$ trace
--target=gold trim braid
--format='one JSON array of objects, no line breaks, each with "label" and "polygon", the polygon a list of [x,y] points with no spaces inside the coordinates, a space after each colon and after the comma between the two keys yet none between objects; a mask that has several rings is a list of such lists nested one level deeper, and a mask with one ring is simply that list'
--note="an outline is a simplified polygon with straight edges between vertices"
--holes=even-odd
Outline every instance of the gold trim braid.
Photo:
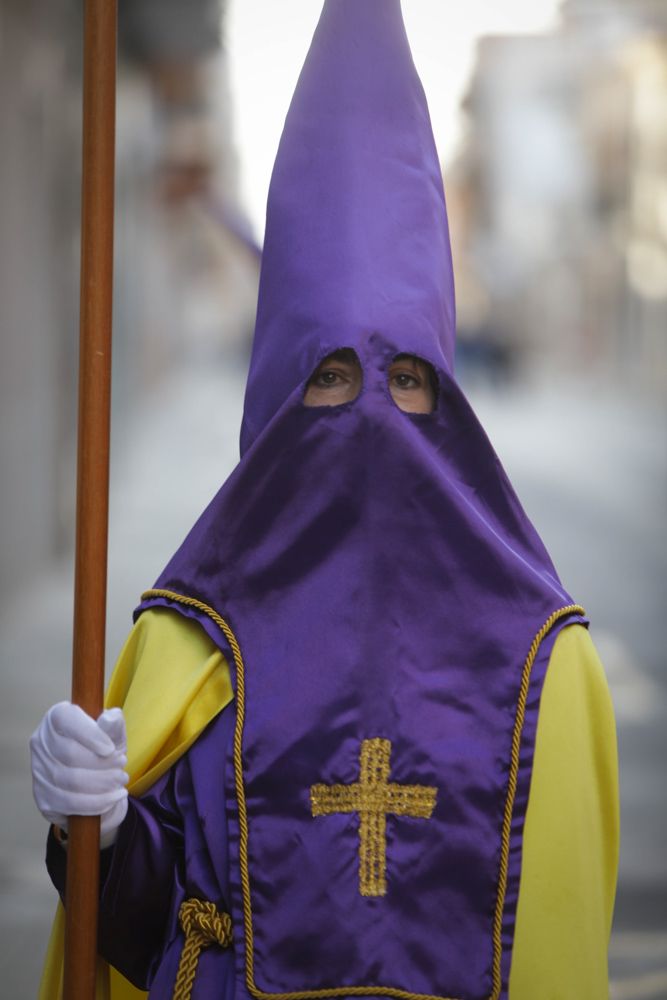
[{"label": "gold trim braid", "polygon": [[585,609],[578,605],[568,605],[552,613],[539,630],[532,641],[523,669],[512,738],[510,767],[501,838],[501,852],[497,898],[494,916],[493,937],[494,954],[493,960],[492,992],[489,1000],[498,1000],[502,983],[501,963],[502,957],[502,924],[508,876],[508,872],[511,826],[518,778],[521,741],[532,669],[541,643],[556,622],[563,617],[575,614],[585,615]]},{"label": "gold trim braid", "polygon": [[[242,763],[242,740],[245,710],[245,691],[244,664],[239,645],[229,625],[213,608],[198,600],[166,590],[152,589],[142,594],[142,601],[159,597],[197,609],[207,615],[222,631],[229,644],[235,663],[237,679],[236,702],[237,713],[234,740],[234,767],[238,808],[239,812],[240,854],[239,860],[243,901],[246,981],[249,992],[259,1000],[315,1000],[344,996],[386,996],[401,1000],[458,1000],[456,998],[427,994],[417,994],[396,988],[379,986],[361,987],[350,986],[279,993],[265,992],[258,988],[254,979],[254,945],[248,862],[248,826]],[[536,634],[531,644],[523,667],[511,744],[510,766],[501,837],[501,853],[492,940],[493,944],[492,990],[487,1000],[499,1000],[502,983],[502,921],[507,887],[511,824],[517,787],[521,741],[532,669],[541,643],[556,622],[562,618],[576,614],[585,615],[583,607],[573,604],[562,607],[551,614]]]},{"label": "gold trim braid", "polygon": [[230,646],[236,669],[236,721],[233,752],[236,792],[239,814],[239,838],[240,868],[246,949],[246,982],[250,991],[254,983],[252,963],[254,948],[247,853],[248,847],[248,829],[242,763],[242,738],[245,710],[245,688],[244,663],[239,645],[233,632],[227,623],[213,608],[193,598],[163,589],[150,589],[141,595],[142,602],[153,598],[164,598],[199,610],[208,616],[221,630]]}]

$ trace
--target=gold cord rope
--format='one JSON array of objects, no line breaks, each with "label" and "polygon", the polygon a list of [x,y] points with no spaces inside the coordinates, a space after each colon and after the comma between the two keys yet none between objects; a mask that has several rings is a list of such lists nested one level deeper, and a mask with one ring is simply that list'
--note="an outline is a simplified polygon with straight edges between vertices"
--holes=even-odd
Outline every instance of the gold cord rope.
[{"label": "gold cord rope", "polygon": [[497,1000],[500,994],[502,982],[501,966],[502,952],[502,922],[507,884],[511,827],[518,778],[521,741],[529,688],[533,665],[541,643],[552,627],[560,618],[574,614],[585,615],[583,607],[576,605],[568,605],[552,613],[537,633],[532,642],[523,669],[512,739],[510,767],[501,838],[501,852],[498,888],[493,930],[493,971],[491,1000]]},{"label": "gold cord rope", "polygon": [[141,595],[142,601],[154,598],[164,598],[201,611],[209,617],[221,630],[231,649],[236,669],[236,724],[234,736],[233,752],[236,794],[238,806],[240,871],[242,890],[242,900],[247,961],[246,966],[246,981],[249,989],[253,992],[254,980],[252,964],[254,944],[253,937],[249,874],[247,861],[248,843],[248,827],[243,778],[242,753],[242,740],[245,712],[245,667],[238,641],[229,625],[214,609],[199,600],[164,589],[150,589]]},{"label": "gold cord rope", "polygon": [[179,921],[185,934],[185,942],[181,955],[172,1000],[190,1000],[191,993],[200,953],[202,949],[214,943],[226,949],[232,942],[232,924],[230,915],[225,912],[219,912],[213,902],[191,898],[182,903],[179,910]]},{"label": "gold cord rope", "polygon": [[[239,811],[240,867],[243,903],[246,961],[246,984],[251,995],[261,1000],[315,1000],[338,997],[343,993],[349,996],[387,996],[400,1000],[453,1000],[451,998],[428,994],[415,994],[399,988],[376,986],[353,986],[274,993],[263,991],[256,984],[254,978],[254,947],[247,852],[248,842],[248,825],[243,780],[242,753],[242,739],[245,709],[244,665],[239,645],[230,627],[214,609],[199,600],[167,590],[152,589],[142,594],[142,601],[154,598],[163,598],[200,610],[218,625],[229,643],[234,659],[237,675],[237,716],[234,740],[234,763],[237,799]],[[532,669],[541,643],[556,622],[562,618],[575,614],[586,615],[583,607],[573,604],[560,608],[551,614],[536,634],[531,644],[523,667],[512,738],[509,776],[506,795],[501,840],[501,852],[492,939],[493,944],[492,991],[487,1000],[498,1000],[502,985],[502,924],[507,884],[511,827],[518,777],[521,741]],[[182,997],[174,995],[174,1000],[186,1000]]]}]

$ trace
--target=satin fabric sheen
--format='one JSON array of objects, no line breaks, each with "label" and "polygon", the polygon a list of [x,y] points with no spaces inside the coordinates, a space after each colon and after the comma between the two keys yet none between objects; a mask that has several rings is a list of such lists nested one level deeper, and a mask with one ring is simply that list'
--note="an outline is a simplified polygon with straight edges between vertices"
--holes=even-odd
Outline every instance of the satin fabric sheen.
[{"label": "satin fabric sheen", "polygon": [[[424,95],[410,55],[398,0],[327,0],[289,111],[271,181],[257,318],[241,436],[242,461],[157,582],[157,586],[199,600],[229,620],[245,659],[246,718],[242,734],[243,792],[248,809],[249,898],[242,899],[240,824],[234,797],[229,800],[230,898],[235,927],[237,996],[248,989],[276,993],[365,988],[477,1000],[492,994],[493,916],[498,893],[502,821],[509,779],[510,749],[523,667],[534,635],[555,610],[572,603],[453,377],[454,293],[444,191]],[[355,813],[312,817],[310,787],[357,782],[362,742],[375,737],[391,741],[390,781],[437,789],[432,818],[387,817],[387,895],[368,897],[359,892],[359,818]],[[521,758],[503,925],[503,993],[509,972],[524,816],[545,655],[533,670]],[[365,380],[358,400],[334,409],[307,409],[301,401],[306,381],[321,358],[340,347],[356,350]],[[440,385],[435,413],[409,416],[395,408],[387,386],[387,367],[397,353],[415,354],[432,364]],[[212,621],[202,623],[230,654]],[[253,954],[245,954],[244,937],[254,935]]]},{"label": "satin fabric sheen", "polygon": [[[499,881],[502,821],[509,781],[510,753],[522,672],[532,640],[553,611],[572,603],[453,376],[454,295],[445,198],[424,96],[409,52],[398,0],[327,0],[285,126],[270,190],[256,329],[241,437],[242,460],[155,585],[201,601],[229,620],[245,659],[246,717],[241,736],[243,783],[229,796],[232,768],[229,711],[214,723],[156,792],[159,810],[138,823],[141,804],[133,806],[137,870],[153,876],[167,925],[168,960],[159,967],[155,996],[167,989],[182,938],[176,930],[173,900],[185,892],[169,853],[180,841],[172,810],[176,802],[196,846],[196,825],[230,857],[229,878],[204,851],[187,857],[188,892],[231,905],[235,931],[235,953],[203,952],[193,998],[219,995],[225,977],[213,980],[215,962],[235,963],[234,995],[243,999],[249,988],[274,993],[364,988],[479,1000],[492,994],[492,931]],[[438,790],[432,818],[387,817],[387,894],[371,897],[360,895],[358,815],[311,816],[310,787],[358,781],[361,742],[378,737],[391,741],[390,781]],[[541,646],[531,677],[523,734],[502,927],[502,998],[507,997],[523,829],[542,680],[560,621]],[[360,398],[335,409],[306,409],[301,402],[306,380],[323,356],[343,346],[356,350],[365,378]],[[440,381],[434,413],[409,416],[394,407],[385,376],[397,353],[412,353],[431,363]],[[249,828],[249,899],[243,899],[237,795],[246,796]],[[211,618],[190,610],[200,621],[231,663],[231,651]],[[254,950],[246,955],[244,906],[250,905]],[[247,982],[252,957],[256,985]],[[126,857],[120,840],[113,858]]]},{"label": "satin fabric sheen", "polygon": [[[236,633],[244,657],[247,712],[243,736],[244,783],[249,819],[249,861],[256,986],[269,993],[367,986],[449,997],[481,998],[491,995],[492,923],[498,888],[501,826],[508,781],[511,740],[523,666],[533,637],[554,610],[571,603],[465,398],[443,372],[438,408],[433,414],[407,415],[396,408],[387,390],[382,361],[393,348],[374,335],[360,352],[366,381],[359,399],[337,408],[304,408],[299,387],[270,423],[201,518],[155,585],[202,601],[224,616]],[[361,741],[377,736],[392,741],[390,781],[437,787],[437,803],[432,818],[389,817],[387,825],[387,895],[367,898],[358,889],[358,815],[311,816],[309,793],[312,785],[357,782]],[[503,993],[509,974],[523,823],[541,685],[556,627],[534,667],[528,703],[503,930]],[[231,898],[235,927],[243,928],[238,852],[238,816],[230,801]],[[237,933],[237,991],[244,992],[244,947]],[[212,622],[203,614],[200,621],[231,659],[231,653]]]},{"label": "satin fabric sheen", "polygon": [[369,331],[382,331],[390,341],[400,342],[401,350],[424,357],[450,374],[454,372],[455,304],[451,249],[441,170],[424,92],[413,62],[398,0],[335,0],[325,5],[287,115],[270,184],[257,314],[241,432],[241,453],[245,452],[294,389],[310,374],[321,357],[341,347],[365,345]]},{"label": "satin fabric sheen", "polygon": [[[533,1000],[546,981],[556,996],[580,995],[588,1000],[607,998],[606,952],[611,921],[618,854],[618,783],[613,712],[603,670],[587,630],[577,627],[562,630],[553,646],[542,696],[522,860],[522,875],[509,990],[510,1000]],[[138,760],[147,758],[143,746],[171,744],[171,733],[157,702],[147,717],[151,693],[160,687],[166,665],[179,662],[181,677],[198,677],[216,648],[200,634],[199,626],[178,614],[156,609],[141,616],[119,658],[112,683],[115,693],[125,695],[133,781]],[[172,824],[183,829],[182,810],[198,801],[199,824],[188,824],[188,840],[183,846],[188,862],[181,884],[185,896],[196,890],[217,901],[220,887],[213,878],[206,883],[201,876],[218,868],[201,860],[206,853],[215,858],[224,842],[211,827],[219,796],[219,775],[214,768],[197,766],[194,777],[186,753],[167,779],[185,791],[172,799],[177,811]],[[143,908],[150,923],[157,899],[149,880],[157,865],[143,866],[141,850],[135,860],[130,844],[121,866],[113,866],[105,879],[101,906],[110,910],[101,944],[103,954],[114,937],[114,922],[124,924]],[[111,969],[111,1000],[138,1000],[145,996]],[[164,783],[158,783],[142,797],[142,806],[155,816],[165,801]],[[222,995],[229,987],[212,973],[206,977],[206,994],[197,989],[195,1000]],[[212,751],[210,739],[220,740],[224,754],[226,733],[218,723],[203,745],[207,760]],[[122,958],[121,968],[138,969],[137,949],[141,936]],[[62,847],[49,843],[49,868],[55,876]],[[48,1000],[59,996],[59,976],[39,994]],[[163,918],[169,925],[182,899],[175,893]],[[151,961],[156,967],[164,950],[174,947],[171,941],[161,940]],[[587,901],[589,919],[580,922],[582,900]],[[234,980],[234,968],[224,961],[226,979]],[[160,976],[164,996],[170,985]],[[56,879],[59,890],[64,890],[64,867],[61,882]],[[201,727],[211,719],[202,713]],[[219,711],[227,697],[215,705]],[[562,737],[567,722],[567,741]]]}]

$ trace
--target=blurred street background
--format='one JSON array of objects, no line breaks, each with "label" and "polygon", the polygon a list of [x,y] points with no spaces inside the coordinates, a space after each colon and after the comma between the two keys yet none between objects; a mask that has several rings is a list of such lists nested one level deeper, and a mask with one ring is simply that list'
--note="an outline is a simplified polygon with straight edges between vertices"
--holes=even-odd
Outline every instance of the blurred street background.
[{"label": "blurred street background", "polygon": [[[657,0],[468,0],[464,6],[437,0],[402,0],[415,61],[425,84],[443,167],[456,272],[459,377],[571,594],[587,607],[616,705],[621,770],[622,851],[615,923],[610,952],[613,1000],[667,999],[667,658],[664,635],[667,571],[667,1]],[[235,463],[245,372],[253,325],[268,178],[282,123],[321,5],[312,0],[120,0],[112,480],[107,648],[110,667],[129,629],[131,610]],[[0,995],[25,1000],[35,997],[55,896],[43,866],[45,825],[31,802],[27,740],[47,706],[69,695],[75,482],[79,237],[81,20],[76,0],[0,0]]]}]

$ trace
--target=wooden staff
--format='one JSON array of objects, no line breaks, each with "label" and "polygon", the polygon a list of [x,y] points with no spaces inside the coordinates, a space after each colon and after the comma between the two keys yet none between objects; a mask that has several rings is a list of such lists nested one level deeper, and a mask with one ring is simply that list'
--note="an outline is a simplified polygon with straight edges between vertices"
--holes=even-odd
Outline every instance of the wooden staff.
[{"label": "wooden staff", "polygon": [[[111,361],[116,60],[117,0],[85,0],[84,17],[82,198],[77,494],[72,700],[95,718],[103,705],[107,556]],[[95,996],[99,870],[99,817],[69,817],[64,984],[64,1000],[88,1000]]]}]

